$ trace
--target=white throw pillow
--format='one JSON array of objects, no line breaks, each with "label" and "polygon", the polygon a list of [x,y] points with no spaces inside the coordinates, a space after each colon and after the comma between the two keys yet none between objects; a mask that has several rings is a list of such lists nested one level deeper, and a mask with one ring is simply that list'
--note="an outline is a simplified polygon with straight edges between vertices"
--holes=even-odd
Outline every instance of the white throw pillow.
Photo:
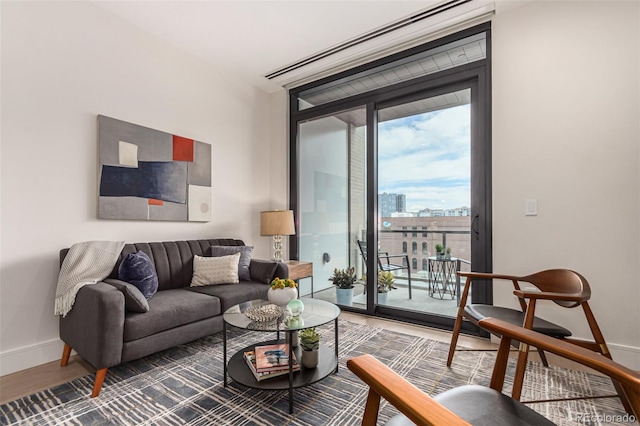
[{"label": "white throw pillow", "polygon": [[229,256],[213,257],[202,257],[195,254],[193,265],[193,274],[191,286],[203,286],[217,284],[226,284],[239,283],[238,266],[241,253],[237,253]]}]

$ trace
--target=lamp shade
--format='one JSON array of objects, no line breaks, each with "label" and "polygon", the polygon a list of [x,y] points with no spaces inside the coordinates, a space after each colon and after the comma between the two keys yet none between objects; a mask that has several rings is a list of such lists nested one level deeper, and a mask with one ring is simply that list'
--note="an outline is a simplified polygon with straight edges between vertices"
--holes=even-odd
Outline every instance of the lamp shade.
[{"label": "lamp shade", "polygon": [[295,235],[295,228],[293,216],[293,211],[289,210],[276,210],[274,211],[264,211],[260,213],[260,232],[262,236],[285,235]]}]

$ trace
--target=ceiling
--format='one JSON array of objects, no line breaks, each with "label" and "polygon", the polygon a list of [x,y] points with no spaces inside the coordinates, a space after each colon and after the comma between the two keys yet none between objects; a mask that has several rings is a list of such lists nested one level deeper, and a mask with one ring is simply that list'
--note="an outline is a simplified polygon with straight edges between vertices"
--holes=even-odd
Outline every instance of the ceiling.
[{"label": "ceiling", "polygon": [[150,0],[128,1],[109,1],[91,0],[98,6],[176,46],[214,65],[220,73],[240,78],[268,92],[272,92],[280,87],[262,76],[277,69],[397,20],[440,3],[440,0],[390,1],[355,0],[349,1],[326,0],[322,1],[296,0],[282,1],[260,0],[249,1],[241,0],[230,1],[212,0],[188,1],[184,0],[162,1]]}]

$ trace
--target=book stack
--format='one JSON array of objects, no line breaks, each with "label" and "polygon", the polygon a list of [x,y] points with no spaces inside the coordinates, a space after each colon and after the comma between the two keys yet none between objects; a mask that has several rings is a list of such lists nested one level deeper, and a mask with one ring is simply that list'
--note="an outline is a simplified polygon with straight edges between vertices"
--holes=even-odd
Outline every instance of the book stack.
[{"label": "book stack", "polygon": [[[258,382],[266,379],[289,374],[289,349],[288,344],[282,344],[256,346],[254,351],[250,351],[244,352],[244,357],[247,364]],[[300,367],[293,353],[293,372],[300,371]]]}]

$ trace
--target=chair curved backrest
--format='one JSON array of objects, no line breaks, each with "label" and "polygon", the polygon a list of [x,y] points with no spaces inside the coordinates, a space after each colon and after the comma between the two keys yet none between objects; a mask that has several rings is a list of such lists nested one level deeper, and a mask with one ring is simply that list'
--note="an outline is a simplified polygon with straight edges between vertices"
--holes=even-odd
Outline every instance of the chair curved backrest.
[{"label": "chair curved backrest", "polygon": [[580,301],[553,300],[557,305],[570,308],[579,306],[583,301],[591,299],[591,290],[588,281],[580,274],[574,271],[566,269],[549,269],[532,274],[524,277],[520,277],[520,281],[528,282],[534,285],[543,292],[569,294],[579,296]]}]

